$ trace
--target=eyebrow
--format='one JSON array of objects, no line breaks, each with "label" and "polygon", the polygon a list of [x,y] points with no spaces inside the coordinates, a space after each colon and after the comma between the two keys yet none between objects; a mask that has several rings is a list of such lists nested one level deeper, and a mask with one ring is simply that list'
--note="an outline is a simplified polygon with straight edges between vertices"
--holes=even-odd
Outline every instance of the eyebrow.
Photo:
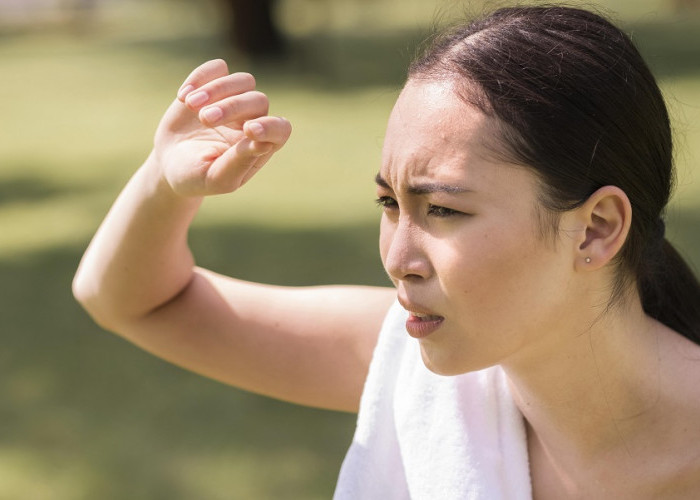
[{"label": "eyebrow", "polygon": [[[410,194],[418,195],[422,195],[439,192],[453,194],[472,192],[472,190],[459,186],[442,183],[423,183],[415,185],[409,186],[407,190]],[[375,177],[376,184],[388,190],[393,190],[386,180],[378,173]]]}]

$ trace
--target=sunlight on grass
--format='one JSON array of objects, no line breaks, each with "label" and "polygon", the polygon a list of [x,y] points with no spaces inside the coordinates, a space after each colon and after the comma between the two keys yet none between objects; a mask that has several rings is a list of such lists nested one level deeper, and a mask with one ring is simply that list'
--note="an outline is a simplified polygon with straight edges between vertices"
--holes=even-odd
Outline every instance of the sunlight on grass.
[{"label": "sunlight on grass", "polygon": [[[271,452],[255,451],[242,455],[231,451],[220,454],[189,455],[178,457],[178,462],[173,466],[174,475],[173,480],[184,497],[227,500],[231,498],[286,498],[289,492],[288,484],[308,476],[310,471],[318,470],[321,465],[318,457],[308,453],[288,452],[280,449]],[[250,477],[265,477],[264,481],[255,483],[250,481]],[[235,484],[235,489],[221,489],[222,484]],[[315,498],[321,499],[328,497],[318,494],[305,497],[311,500]],[[311,485],[305,486],[312,491]]]},{"label": "sunlight on grass", "polygon": [[73,499],[85,498],[86,488],[89,484],[89,464],[65,459],[68,458],[55,453],[44,453],[22,447],[14,448],[0,447],[0,499],[5,500],[25,499],[40,500]]}]

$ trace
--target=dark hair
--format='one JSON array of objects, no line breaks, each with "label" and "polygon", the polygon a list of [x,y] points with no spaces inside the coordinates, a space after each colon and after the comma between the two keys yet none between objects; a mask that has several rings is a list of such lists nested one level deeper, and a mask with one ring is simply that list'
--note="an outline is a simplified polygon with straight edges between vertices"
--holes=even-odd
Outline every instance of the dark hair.
[{"label": "dark hair", "polygon": [[632,42],[621,30],[597,14],[576,8],[557,6],[527,6],[500,9],[483,18],[450,30],[438,38],[409,68],[409,79],[442,78],[455,80],[462,98],[499,122],[499,149],[509,160],[532,169],[538,176],[542,187],[540,199],[555,231],[558,227],[559,213],[579,206],[600,187],[613,184],[623,190],[630,199],[633,215],[630,233],[617,259],[617,276],[611,294],[611,304],[620,299],[628,285],[636,284],[646,313],[700,344],[700,285],[690,268],[664,237],[664,212],[674,181],[671,128],[664,100],[653,76]]}]

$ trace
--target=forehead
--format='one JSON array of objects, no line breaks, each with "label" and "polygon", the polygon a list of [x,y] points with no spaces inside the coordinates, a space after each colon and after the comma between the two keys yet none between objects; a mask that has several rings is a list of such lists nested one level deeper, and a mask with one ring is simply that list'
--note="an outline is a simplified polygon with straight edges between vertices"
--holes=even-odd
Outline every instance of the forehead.
[{"label": "forehead", "polygon": [[474,116],[460,120],[460,125],[465,126],[480,116],[486,119],[488,118],[459,97],[458,90],[455,83],[450,79],[410,79],[402,90],[392,111],[389,123],[391,125],[406,125],[407,122],[429,120],[438,125],[450,122],[450,118],[459,117],[465,118],[463,112],[474,109]]},{"label": "forehead", "polygon": [[[478,182],[487,172],[491,178],[503,169],[495,168],[494,152],[498,134],[497,122],[461,99],[451,81],[434,81],[410,80],[403,89],[393,109],[388,123],[383,152],[381,176],[393,185],[439,178],[443,182],[459,182],[469,178],[470,183]],[[507,170],[514,169],[514,165],[507,165]],[[486,169],[486,164],[491,164],[494,168]]]}]

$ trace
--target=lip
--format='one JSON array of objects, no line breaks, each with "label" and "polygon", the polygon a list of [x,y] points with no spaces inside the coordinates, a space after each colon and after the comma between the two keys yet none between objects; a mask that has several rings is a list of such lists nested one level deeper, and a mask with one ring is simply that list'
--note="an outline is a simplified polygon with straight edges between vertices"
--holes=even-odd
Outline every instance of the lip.
[{"label": "lip", "polygon": [[414,338],[421,339],[427,337],[439,329],[445,318],[418,305],[410,303],[399,298],[399,303],[409,312],[409,316],[406,321],[405,327],[409,335]]},{"label": "lip", "polygon": [[439,329],[445,318],[438,316],[422,317],[416,316],[412,313],[410,313],[405,325],[408,333],[411,337],[419,339],[425,338]]}]

